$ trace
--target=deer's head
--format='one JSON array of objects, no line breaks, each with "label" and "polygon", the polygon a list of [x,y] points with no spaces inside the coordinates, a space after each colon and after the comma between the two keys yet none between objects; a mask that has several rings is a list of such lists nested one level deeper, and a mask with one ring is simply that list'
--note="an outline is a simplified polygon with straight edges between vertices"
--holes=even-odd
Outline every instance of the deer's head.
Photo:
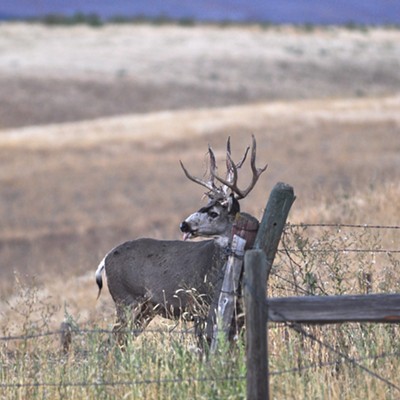
[{"label": "deer's head", "polygon": [[191,175],[181,161],[181,166],[187,178],[207,189],[205,194],[208,198],[208,204],[189,216],[181,223],[180,228],[184,235],[184,240],[197,236],[216,237],[221,237],[229,240],[233,223],[235,216],[240,210],[239,200],[245,198],[251,191],[257,182],[260,175],[266,170],[267,166],[260,168],[256,168],[256,141],[254,136],[252,136],[251,161],[252,178],[247,188],[242,190],[237,186],[238,176],[238,172],[245,161],[250,148],[247,148],[241,160],[237,164],[232,160],[231,153],[230,140],[228,137],[226,156],[226,177],[222,178],[217,173],[217,167],[215,155],[210,145],[208,151],[210,161],[209,164],[210,175],[208,180],[204,180]]}]

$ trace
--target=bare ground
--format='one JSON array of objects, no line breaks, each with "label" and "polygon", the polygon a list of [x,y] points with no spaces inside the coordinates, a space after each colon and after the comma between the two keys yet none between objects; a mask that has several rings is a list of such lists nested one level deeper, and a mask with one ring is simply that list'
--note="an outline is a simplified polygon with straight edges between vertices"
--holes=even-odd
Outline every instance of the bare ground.
[{"label": "bare ground", "polygon": [[[290,217],[291,222],[321,222],[399,224],[400,117],[400,32],[376,30],[367,33],[332,30],[305,32],[286,28],[279,31],[264,31],[257,28],[192,28],[162,27],[51,28],[17,25],[0,25],[0,143],[0,224],[0,298],[15,301],[14,271],[25,281],[35,278],[43,296],[49,296],[54,304],[61,305],[66,301],[85,320],[110,303],[106,297],[95,307],[96,287],[91,275],[107,250],[122,241],[140,236],[174,239],[179,237],[178,225],[185,216],[200,206],[203,190],[185,179],[178,163],[179,158],[197,175],[204,174],[206,146],[211,143],[222,162],[227,135],[232,135],[234,157],[240,157],[253,132],[257,138],[259,163],[268,162],[269,168],[250,197],[243,201],[243,209],[260,217],[271,187],[279,180],[294,185],[297,198]],[[4,316],[11,310],[3,304]],[[113,314],[110,308],[105,308],[105,315]]]}]

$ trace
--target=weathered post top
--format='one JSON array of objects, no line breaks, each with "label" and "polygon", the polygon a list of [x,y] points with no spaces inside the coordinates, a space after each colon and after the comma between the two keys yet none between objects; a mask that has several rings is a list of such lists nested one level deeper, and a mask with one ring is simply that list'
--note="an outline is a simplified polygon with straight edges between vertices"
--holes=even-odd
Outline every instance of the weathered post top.
[{"label": "weathered post top", "polygon": [[287,217],[295,198],[293,187],[284,183],[280,182],[276,184],[271,192],[263,217],[260,224],[254,246],[255,249],[262,249],[266,253],[268,265],[271,266],[273,262]]}]

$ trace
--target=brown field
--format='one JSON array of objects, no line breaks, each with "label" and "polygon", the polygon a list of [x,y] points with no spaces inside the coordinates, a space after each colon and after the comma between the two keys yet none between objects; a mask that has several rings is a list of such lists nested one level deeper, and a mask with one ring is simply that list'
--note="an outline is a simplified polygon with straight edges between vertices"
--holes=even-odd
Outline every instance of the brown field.
[{"label": "brown field", "polygon": [[[259,164],[268,161],[268,169],[249,198],[243,201],[242,208],[260,217],[271,189],[276,182],[283,181],[294,186],[297,198],[289,218],[291,222],[322,223],[400,224],[400,31],[376,29],[363,32],[334,29],[317,29],[310,32],[288,28],[265,30],[258,28],[111,26],[100,28],[47,28],[39,25],[1,24],[0,29],[0,266],[0,320],[8,321],[20,302],[19,283],[40,288],[38,300],[61,307],[54,320],[56,326],[62,318],[63,305],[83,322],[100,318],[96,314],[112,319],[112,305],[107,293],[96,303],[97,287],[92,276],[98,263],[107,251],[120,242],[140,236],[174,239],[180,237],[179,222],[201,204],[202,189],[187,180],[180,169],[179,159],[196,175],[204,174],[207,144],[211,144],[222,162],[227,136],[231,136],[234,154],[238,159],[254,133],[257,139]],[[390,238],[390,247],[400,249],[399,235]]]}]

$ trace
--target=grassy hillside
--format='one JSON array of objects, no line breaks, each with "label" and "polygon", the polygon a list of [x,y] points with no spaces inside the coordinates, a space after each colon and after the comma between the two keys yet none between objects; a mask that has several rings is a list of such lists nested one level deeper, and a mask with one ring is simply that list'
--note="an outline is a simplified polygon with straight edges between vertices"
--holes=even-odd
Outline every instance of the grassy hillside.
[{"label": "grassy hillside", "polygon": [[[324,223],[398,224],[399,207],[395,197],[399,194],[398,174],[399,166],[399,127],[400,103],[398,98],[382,99],[334,101],[305,101],[286,103],[264,104],[209,110],[196,110],[107,119],[87,122],[3,131],[0,139],[2,200],[0,207],[2,226],[1,239],[2,294],[12,294],[14,270],[18,272],[22,281],[35,277],[37,284],[68,286],[68,278],[73,286],[77,276],[90,273],[90,281],[83,284],[82,302],[76,299],[76,290],[49,290],[58,293],[57,303],[61,305],[64,299],[74,303],[82,314],[87,304],[94,313],[96,288],[91,274],[108,249],[125,240],[142,236],[172,239],[180,238],[179,222],[201,206],[202,189],[186,179],[177,161],[181,159],[191,172],[201,177],[205,171],[207,143],[212,144],[221,165],[224,161],[226,138],[231,135],[234,157],[239,158],[251,139],[250,132],[257,136],[259,165],[268,161],[269,167],[252,194],[242,202],[242,209],[260,217],[272,186],[281,180],[294,186],[297,199],[289,218],[291,222]],[[250,172],[246,165],[241,182],[245,184]]]},{"label": "grassy hillside", "polygon": [[302,99],[384,96],[396,94],[400,89],[400,31],[380,28],[361,31],[330,27],[311,30],[287,26],[268,29],[257,27],[231,27],[221,28],[210,26],[184,27],[180,26],[112,25],[96,28],[84,26],[66,27],[49,27],[38,25],[2,23],[0,29],[0,128],[46,124],[128,114],[201,107],[206,108],[267,101]]}]

